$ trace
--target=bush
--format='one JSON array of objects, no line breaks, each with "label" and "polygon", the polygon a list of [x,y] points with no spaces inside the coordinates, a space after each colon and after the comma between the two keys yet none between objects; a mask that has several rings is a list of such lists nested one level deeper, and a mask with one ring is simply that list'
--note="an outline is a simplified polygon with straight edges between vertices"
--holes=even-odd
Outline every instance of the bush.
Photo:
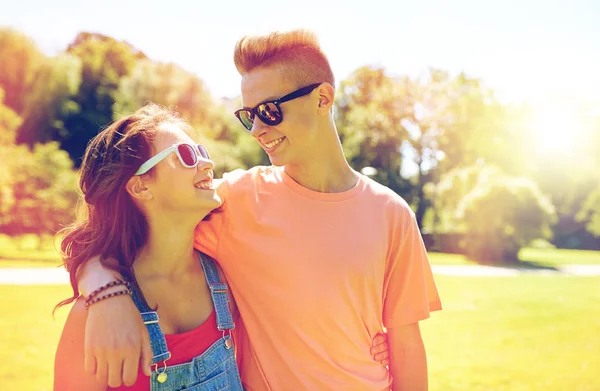
[{"label": "bush", "polygon": [[73,168],[73,164],[66,152],[60,149],[57,142],[38,144],[31,150],[25,145],[4,146],[0,152],[0,159],[3,163],[0,172],[0,233],[11,235],[37,234],[53,234],[64,225],[70,223],[74,218],[77,199],[77,177]]},{"label": "bush", "polygon": [[454,187],[462,196],[454,206],[446,201],[446,209],[452,208],[452,213],[445,211],[447,215],[451,215],[449,225],[464,233],[464,253],[470,258],[483,264],[515,262],[520,249],[537,239],[550,239],[552,235],[551,226],[556,218],[554,207],[546,197],[542,195],[535,183],[526,178],[505,175],[499,169],[490,167],[468,168],[449,173],[439,188],[445,191],[435,196],[444,199],[444,192],[451,192]]}]

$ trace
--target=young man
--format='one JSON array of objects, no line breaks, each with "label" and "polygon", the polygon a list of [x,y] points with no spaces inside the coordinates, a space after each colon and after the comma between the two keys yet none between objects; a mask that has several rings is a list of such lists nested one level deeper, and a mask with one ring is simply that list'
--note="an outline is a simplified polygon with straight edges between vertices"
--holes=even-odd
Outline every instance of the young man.
[{"label": "young man", "polygon": [[[329,63],[313,34],[300,30],[241,39],[236,46],[234,60],[242,79],[243,108],[235,114],[268,154],[273,165],[226,174],[219,191],[225,201],[221,212],[200,225],[196,232],[196,247],[217,259],[223,268],[243,317],[249,343],[241,343],[243,360],[241,370],[247,390],[388,390],[427,390],[426,356],[418,322],[429,317],[430,311],[442,309],[424,246],[413,213],[403,199],[389,189],[354,171],[345,160],[333,118],[334,79]],[[123,339],[133,338],[133,346],[139,341],[138,324],[123,326],[134,312],[123,303],[129,298],[107,300],[90,309],[88,338],[115,341],[118,347],[125,346]],[[370,350],[371,340],[383,327],[387,328],[390,357],[389,371],[373,360]],[[83,293],[93,290],[112,275],[93,263],[82,280]],[[127,318],[114,325],[103,323],[109,307],[123,306]],[[107,349],[94,351],[98,362],[106,363]]]}]

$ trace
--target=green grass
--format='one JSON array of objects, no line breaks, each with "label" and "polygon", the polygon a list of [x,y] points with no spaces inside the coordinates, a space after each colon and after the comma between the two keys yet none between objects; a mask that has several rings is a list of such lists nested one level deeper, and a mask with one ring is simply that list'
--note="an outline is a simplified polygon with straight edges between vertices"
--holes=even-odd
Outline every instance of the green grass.
[{"label": "green grass", "polygon": [[600,312],[597,307],[600,302],[600,277],[576,277],[524,275],[518,277],[476,278],[436,276],[444,307],[442,312],[432,314],[432,318],[421,323],[428,352],[431,390],[507,391],[554,390],[586,391],[600,390],[600,378],[597,373],[600,368],[600,339],[597,334],[600,329]]},{"label": "green grass", "polygon": [[[600,277],[580,277],[524,275],[517,277],[462,277],[436,276],[445,310],[431,314],[431,319],[422,322],[423,336],[428,350],[431,391],[467,390],[472,391],[595,391],[600,390],[600,378],[597,374],[600,364],[600,339],[596,336],[600,328],[600,288]],[[0,317],[0,340],[4,345],[0,351],[0,385],[1,390],[51,390],[54,352],[68,309],[59,310],[55,321],[50,314],[55,303],[69,295],[69,286],[0,286],[0,304],[3,311]]]},{"label": "green grass", "polygon": [[[531,249],[527,248],[522,250],[519,257],[524,261],[537,263],[549,266],[557,266],[563,264],[600,264],[600,252],[596,251],[553,249],[545,250]],[[52,267],[60,265],[62,263],[58,254],[55,250],[12,250],[0,249],[0,268],[17,267]],[[431,252],[429,255],[431,263],[435,265],[475,265],[478,264],[461,255]]]},{"label": "green grass", "polygon": [[575,250],[559,249],[542,249],[524,248],[519,255],[521,260],[526,261],[539,263],[551,266],[581,264],[600,264],[600,251]]},{"label": "green grass", "polygon": [[37,236],[29,235],[17,238],[12,238],[6,235],[0,235],[0,268],[27,267],[51,267],[63,264],[58,251],[55,247],[51,237],[45,237],[40,240]]},{"label": "green grass", "polygon": [[0,361],[6,365],[0,365],[0,390],[41,391],[52,390],[54,354],[64,322],[68,313],[68,308],[57,310],[55,321],[52,317],[52,310],[55,304],[71,295],[69,285],[51,286],[0,286],[0,307],[2,311],[0,318],[0,340],[3,346],[0,350]]},{"label": "green grass", "polygon": [[39,260],[35,260],[23,258],[12,258],[8,259],[0,257],[0,268],[26,268],[49,267],[57,267],[63,264],[60,259],[52,260],[47,260],[43,259]]},{"label": "green grass", "polygon": [[[52,267],[62,264],[61,260],[52,237],[39,238],[33,235],[27,235],[15,238],[0,234],[0,268],[17,267]],[[519,255],[521,260],[553,267],[563,264],[600,264],[600,251],[596,251],[553,249],[544,249],[524,248]],[[468,259],[462,255],[429,252],[431,264],[440,265],[476,265],[477,263]]]},{"label": "green grass", "polygon": [[[575,250],[559,249],[541,249],[525,248],[519,253],[519,257],[522,261],[535,263],[547,266],[553,266],[580,264],[600,264],[600,251]],[[477,263],[468,259],[463,255],[430,252],[429,257],[432,264],[439,265],[476,265]]]},{"label": "green grass", "polygon": [[475,265],[476,263],[467,259],[464,255],[452,254],[433,252],[428,253],[431,264],[438,265]]}]

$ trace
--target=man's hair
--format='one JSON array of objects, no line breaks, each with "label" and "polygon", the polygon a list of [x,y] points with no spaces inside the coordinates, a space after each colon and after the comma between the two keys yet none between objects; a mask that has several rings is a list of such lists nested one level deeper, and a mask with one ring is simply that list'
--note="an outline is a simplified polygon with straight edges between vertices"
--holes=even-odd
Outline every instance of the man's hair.
[{"label": "man's hair", "polygon": [[285,32],[277,31],[265,35],[251,36],[245,36],[237,42],[234,53],[234,63],[241,76],[258,68],[275,66],[281,69],[283,76],[299,87],[314,83],[328,82],[335,88],[333,72],[326,56],[321,49],[316,35],[311,31],[300,29]]}]

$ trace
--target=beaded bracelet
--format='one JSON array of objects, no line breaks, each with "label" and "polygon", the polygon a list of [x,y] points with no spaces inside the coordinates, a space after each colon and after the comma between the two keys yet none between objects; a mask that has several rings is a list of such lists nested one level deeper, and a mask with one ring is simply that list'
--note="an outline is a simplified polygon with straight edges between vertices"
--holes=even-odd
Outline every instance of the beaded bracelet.
[{"label": "beaded bracelet", "polygon": [[128,288],[126,289],[109,293],[101,296],[95,297],[90,300],[86,300],[85,305],[86,309],[90,307],[92,305],[101,301],[109,298],[127,294],[131,296],[132,291]]},{"label": "beaded bracelet", "polygon": [[125,285],[127,289],[130,289],[130,283],[126,281],[117,279],[119,280],[114,280],[98,288],[89,294],[87,298],[86,297],[86,301],[89,301],[100,293],[114,286],[123,285]]},{"label": "beaded bracelet", "polygon": [[110,288],[115,286],[124,285],[127,289],[131,289],[130,283],[126,281],[122,280],[114,280],[102,286],[90,293],[86,299],[85,300],[86,307],[89,307],[88,303],[94,299],[97,295],[104,291],[105,291]]}]

